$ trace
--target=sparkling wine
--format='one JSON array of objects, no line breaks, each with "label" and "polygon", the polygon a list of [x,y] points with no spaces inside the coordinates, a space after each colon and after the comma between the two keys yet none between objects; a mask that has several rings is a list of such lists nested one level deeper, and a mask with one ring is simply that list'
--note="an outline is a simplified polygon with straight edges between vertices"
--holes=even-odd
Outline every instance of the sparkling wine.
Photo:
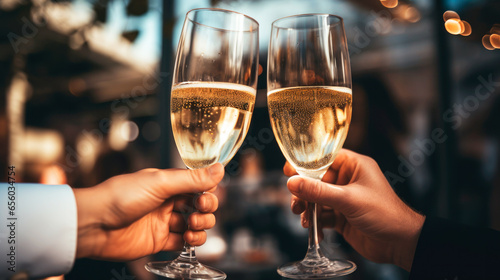
[{"label": "sparkling wine", "polygon": [[203,168],[217,162],[224,164],[228,163],[241,145],[247,133],[250,123],[252,113],[254,108],[256,92],[254,88],[237,84],[214,82],[207,82],[193,83],[178,84],[172,89],[171,102],[171,118],[174,138],[182,159],[188,168],[193,169]]},{"label": "sparkling wine", "polygon": [[300,174],[321,177],[333,161],[336,155],[342,146],[347,134],[351,119],[352,105],[352,92],[350,88],[325,86],[311,86],[307,87],[294,87],[275,90],[268,93],[268,105],[272,127],[278,143],[287,160],[293,165]]}]

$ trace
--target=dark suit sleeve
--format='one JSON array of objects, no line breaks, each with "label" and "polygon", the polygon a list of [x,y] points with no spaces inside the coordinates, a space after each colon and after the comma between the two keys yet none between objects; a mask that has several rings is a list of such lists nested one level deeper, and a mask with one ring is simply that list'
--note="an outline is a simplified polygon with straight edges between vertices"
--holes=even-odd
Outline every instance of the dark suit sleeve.
[{"label": "dark suit sleeve", "polygon": [[500,279],[500,232],[489,229],[477,228],[462,225],[440,218],[427,217],[421,232],[415,254],[410,275],[410,280],[423,280],[438,279],[442,280],[487,279]]}]

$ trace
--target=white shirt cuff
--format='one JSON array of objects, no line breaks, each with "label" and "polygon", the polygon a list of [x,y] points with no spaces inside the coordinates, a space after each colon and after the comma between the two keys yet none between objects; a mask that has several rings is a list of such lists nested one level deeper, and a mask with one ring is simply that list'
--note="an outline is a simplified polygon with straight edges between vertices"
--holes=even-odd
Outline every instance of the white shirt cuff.
[{"label": "white shirt cuff", "polygon": [[[0,275],[9,276],[19,272],[25,272],[31,277],[42,277],[58,275],[68,273],[72,268],[76,254],[77,234],[77,214],[76,203],[73,191],[68,185],[15,184],[15,200],[9,194],[9,185],[2,182],[0,190],[0,224],[6,224],[0,227]],[[7,208],[10,201],[15,201],[15,208],[13,212]],[[14,259],[12,253],[14,252]]]}]

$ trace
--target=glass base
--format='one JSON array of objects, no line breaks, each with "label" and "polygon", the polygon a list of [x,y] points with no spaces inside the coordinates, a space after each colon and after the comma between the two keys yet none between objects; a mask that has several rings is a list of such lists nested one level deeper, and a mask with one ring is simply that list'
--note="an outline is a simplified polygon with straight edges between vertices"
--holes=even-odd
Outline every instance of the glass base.
[{"label": "glass base", "polygon": [[222,280],[226,279],[226,275],[223,271],[207,266],[203,265],[197,261],[191,262],[186,262],[178,259],[173,261],[168,261],[150,262],[145,265],[146,270],[153,273],[167,278],[174,279],[181,279],[204,280],[208,279],[217,280]]},{"label": "glass base", "polygon": [[301,261],[290,263],[280,266],[277,270],[278,274],[285,278],[298,279],[327,279],[346,275],[356,271],[356,266],[353,262],[346,260],[331,260],[325,257],[313,260],[307,260],[305,259]]}]

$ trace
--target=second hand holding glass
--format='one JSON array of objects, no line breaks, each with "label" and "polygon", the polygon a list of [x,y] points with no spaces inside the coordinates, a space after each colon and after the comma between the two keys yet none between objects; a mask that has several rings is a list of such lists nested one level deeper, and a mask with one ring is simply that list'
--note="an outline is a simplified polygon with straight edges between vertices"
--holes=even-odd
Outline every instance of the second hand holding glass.
[{"label": "second hand holding glass", "polygon": [[[268,106],[272,127],[277,141],[284,155],[300,175],[321,180],[345,141],[351,118],[352,104],[351,78],[349,57],[342,18],[326,14],[310,14],[286,17],[273,22],[268,57]],[[308,203],[309,239],[307,254],[302,261],[286,264],[278,268],[278,272],[281,276],[294,279],[325,279],[350,274],[356,269],[356,264],[346,260],[331,260],[325,257],[320,248],[318,240],[317,215],[317,204]]]}]

